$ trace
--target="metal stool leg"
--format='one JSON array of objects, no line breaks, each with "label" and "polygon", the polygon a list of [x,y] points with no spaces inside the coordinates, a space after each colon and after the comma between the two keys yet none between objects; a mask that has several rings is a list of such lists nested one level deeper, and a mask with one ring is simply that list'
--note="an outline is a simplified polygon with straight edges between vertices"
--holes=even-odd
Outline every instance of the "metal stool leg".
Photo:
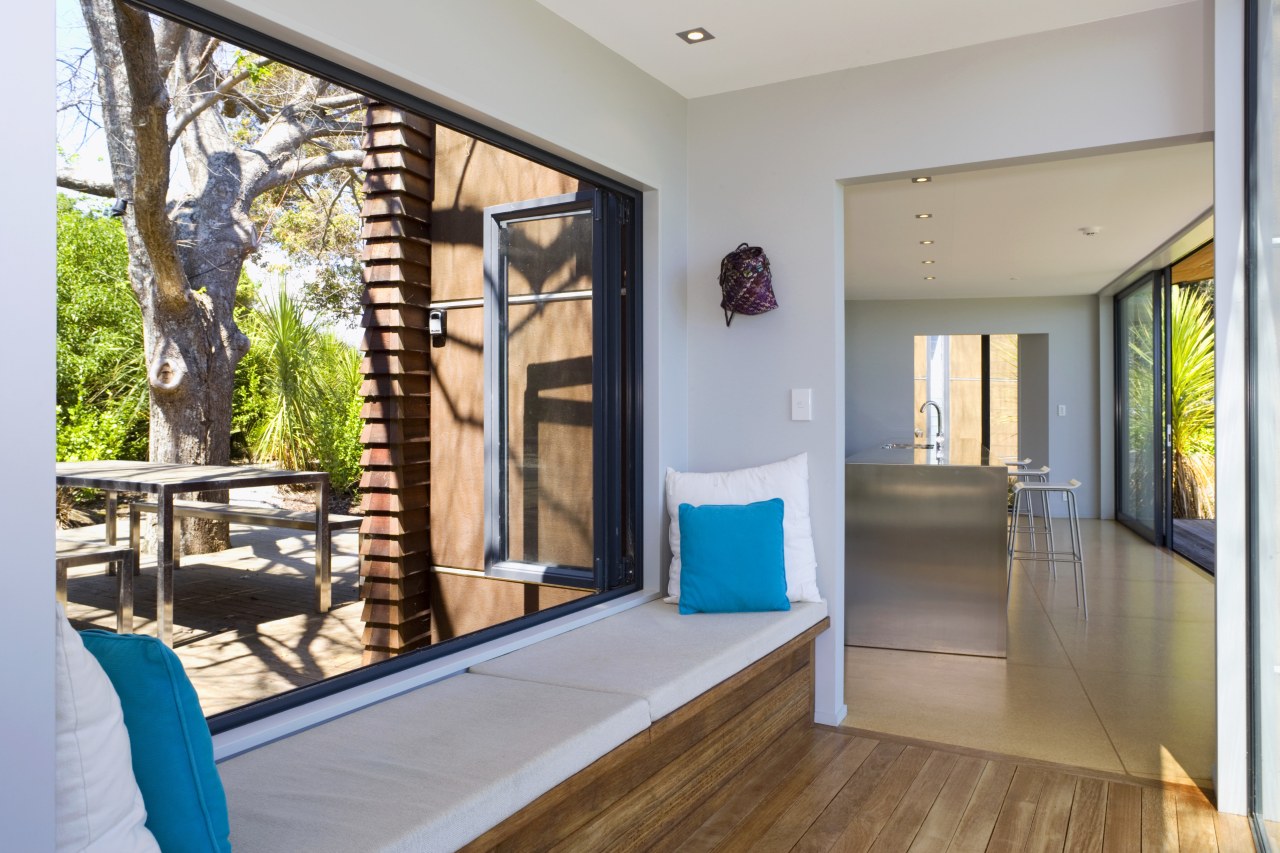
[{"label": "metal stool leg", "polygon": [[1074,560],[1073,568],[1077,575],[1078,602],[1082,607],[1084,618],[1088,620],[1087,593],[1084,566],[1082,542],[1080,534],[1078,514],[1074,492],[1067,492],[1072,536],[1072,545]]}]

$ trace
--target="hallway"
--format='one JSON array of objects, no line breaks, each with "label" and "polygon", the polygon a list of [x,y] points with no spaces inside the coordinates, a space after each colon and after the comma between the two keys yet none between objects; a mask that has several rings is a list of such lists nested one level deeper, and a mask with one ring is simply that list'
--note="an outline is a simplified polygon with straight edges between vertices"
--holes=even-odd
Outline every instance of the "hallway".
[{"label": "hallway", "polygon": [[1082,522],[1090,611],[1087,623],[1076,609],[1069,564],[1060,566],[1057,581],[1050,577],[1047,563],[1015,563],[1009,613],[1008,660],[851,647],[846,649],[847,727],[1144,778],[1210,784],[1215,751],[1214,637],[1214,581],[1185,560],[1152,546],[1116,522],[1087,520]]}]

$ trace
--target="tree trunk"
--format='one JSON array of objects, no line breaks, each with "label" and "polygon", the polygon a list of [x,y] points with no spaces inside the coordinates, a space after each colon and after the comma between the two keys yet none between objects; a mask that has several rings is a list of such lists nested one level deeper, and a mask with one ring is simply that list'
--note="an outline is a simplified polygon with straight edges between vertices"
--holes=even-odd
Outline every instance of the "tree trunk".
[{"label": "tree trunk", "polygon": [[[225,465],[230,463],[230,437],[235,369],[245,348],[227,343],[242,336],[230,321],[231,311],[191,310],[179,318],[169,317],[163,307],[154,306],[153,310],[143,310],[144,338],[151,380],[150,459],[156,462]],[[224,522],[184,518],[182,522],[181,547],[182,553],[210,553],[229,547],[228,525]],[[222,502],[228,498],[226,492],[199,493],[198,499]],[[240,266],[236,266],[233,276],[238,277]]]}]

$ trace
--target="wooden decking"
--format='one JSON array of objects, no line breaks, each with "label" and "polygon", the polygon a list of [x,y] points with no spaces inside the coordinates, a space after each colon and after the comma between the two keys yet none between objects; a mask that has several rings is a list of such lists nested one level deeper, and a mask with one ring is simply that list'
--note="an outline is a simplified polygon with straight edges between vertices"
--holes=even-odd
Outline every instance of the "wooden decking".
[{"label": "wooden decking", "polygon": [[1217,813],[1210,799],[1197,787],[1175,786],[921,743],[855,730],[805,727],[791,730],[653,849],[689,851],[1009,851],[1250,851],[1254,849],[1246,819]]},{"label": "wooden decking", "polygon": [[1216,541],[1216,519],[1173,519],[1173,527],[1172,546],[1173,550],[1210,572],[1214,571],[1216,559],[1215,545]]}]

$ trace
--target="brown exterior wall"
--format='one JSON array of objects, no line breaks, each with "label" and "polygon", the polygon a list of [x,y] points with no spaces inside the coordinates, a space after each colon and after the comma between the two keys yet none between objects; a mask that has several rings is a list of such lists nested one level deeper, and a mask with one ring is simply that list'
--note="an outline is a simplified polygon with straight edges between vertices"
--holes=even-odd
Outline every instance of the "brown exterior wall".
[{"label": "brown exterior wall", "polygon": [[431,297],[430,244],[434,124],[423,118],[372,102],[366,113],[365,203],[362,210],[364,247],[363,384],[362,478],[360,484],[366,516],[361,528],[361,596],[364,601],[364,659],[367,664],[430,643],[429,458],[430,389],[426,309]]}]

